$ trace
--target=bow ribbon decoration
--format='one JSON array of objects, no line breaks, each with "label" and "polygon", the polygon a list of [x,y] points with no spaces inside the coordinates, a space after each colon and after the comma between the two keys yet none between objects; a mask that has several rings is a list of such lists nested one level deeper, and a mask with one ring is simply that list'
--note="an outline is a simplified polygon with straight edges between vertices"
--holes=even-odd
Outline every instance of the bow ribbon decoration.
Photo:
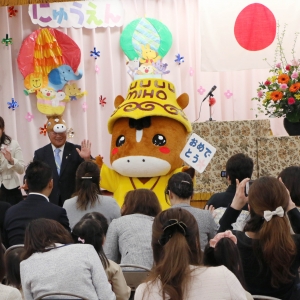
[{"label": "bow ribbon decoration", "polygon": [[229,230],[224,231],[226,232],[219,233],[212,239],[209,242],[210,247],[215,248],[217,244],[220,240],[224,238],[228,238],[234,242],[236,245],[237,243],[237,239],[235,235]]},{"label": "bow ribbon decoration", "polygon": [[264,219],[268,222],[273,218],[271,217],[278,215],[276,216],[283,217],[284,215],[284,211],[282,207],[283,206],[278,206],[280,207],[277,207],[275,211],[270,211],[268,210],[264,211]]},{"label": "bow ribbon decoration", "polygon": [[164,246],[170,239],[174,234],[175,232],[179,232],[185,236],[187,235],[186,232],[187,228],[186,224],[181,221],[179,221],[176,219],[169,219],[163,226],[163,233],[161,237],[158,241],[158,243],[162,246]]}]

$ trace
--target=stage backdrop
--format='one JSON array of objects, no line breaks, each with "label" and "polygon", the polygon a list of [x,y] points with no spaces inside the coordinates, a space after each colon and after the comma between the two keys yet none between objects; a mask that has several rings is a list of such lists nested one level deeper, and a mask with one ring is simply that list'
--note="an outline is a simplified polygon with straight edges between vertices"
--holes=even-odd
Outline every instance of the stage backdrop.
[{"label": "stage backdrop", "polygon": [[[264,80],[269,76],[268,69],[238,71],[214,72],[201,72],[201,49],[209,46],[202,39],[203,35],[208,34],[208,29],[201,26],[201,1],[204,6],[207,1],[189,0],[170,0],[166,1],[146,0],[142,1],[132,0],[121,0],[124,11],[123,26],[88,28],[57,28],[75,41],[81,50],[81,61],[79,67],[83,72],[83,77],[76,82],[82,91],[87,91],[87,95],[68,103],[64,114],[64,118],[69,128],[72,128],[74,135],[70,133],[69,141],[77,143],[86,138],[92,140],[92,155],[104,155],[104,161],[109,165],[110,136],[107,130],[107,121],[113,110],[115,97],[120,94],[125,96],[131,79],[127,73],[126,58],[119,45],[120,36],[124,27],[134,19],[142,17],[156,18],[165,24],[170,30],[173,36],[173,45],[164,60],[171,72],[163,77],[175,84],[177,94],[185,92],[189,94],[191,104],[184,110],[192,123],[198,118],[201,102],[213,85],[218,86],[214,93],[216,102],[212,110],[214,120],[223,121],[256,119],[255,103],[250,100],[255,96],[258,83]],[[17,57],[23,40],[34,31],[40,28],[39,25],[33,24],[28,13],[28,5],[15,7],[9,11],[7,7],[0,7],[0,39],[12,38],[12,44],[0,44],[0,114],[6,121],[6,133],[20,142],[27,163],[32,159],[34,150],[48,143],[48,137],[40,134],[40,129],[46,122],[46,117],[37,110],[36,97],[24,95],[24,79],[18,68]],[[274,135],[286,135],[281,119],[271,119],[271,126]],[[202,104],[199,122],[206,122],[209,117],[209,107],[207,101]],[[95,60],[89,53],[95,48],[101,55]],[[175,61],[177,54],[185,58],[179,66]],[[227,59],[222,47],[217,50],[224,60]],[[18,103],[19,107],[12,111],[12,98]],[[218,21],[212,10],[210,20]],[[211,42],[214,42],[214,36],[210,36]],[[96,63],[98,68],[96,73]]]}]

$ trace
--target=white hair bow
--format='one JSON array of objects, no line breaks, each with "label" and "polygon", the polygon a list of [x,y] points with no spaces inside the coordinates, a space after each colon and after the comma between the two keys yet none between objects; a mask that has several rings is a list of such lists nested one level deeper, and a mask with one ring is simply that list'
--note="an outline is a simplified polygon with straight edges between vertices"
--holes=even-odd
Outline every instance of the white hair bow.
[{"label": "white hair bow", "polygon": [[276,215],[280,217],[283,217],[284,215],[284,211],[282,207],[283,206],[278,206],[280,207],[277,207],[275,211],[270,211],[268,210],[264,211],[264,218],[268,223],[272,218],[275,214]]}]

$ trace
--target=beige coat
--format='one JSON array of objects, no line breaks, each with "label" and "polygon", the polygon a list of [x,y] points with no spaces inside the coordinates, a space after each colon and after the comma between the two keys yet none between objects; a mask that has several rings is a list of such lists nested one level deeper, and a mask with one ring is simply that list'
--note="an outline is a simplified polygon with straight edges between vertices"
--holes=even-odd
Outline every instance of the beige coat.
[{"label": "beige coat", "polygon": [[0,187],[2,183],[6,189],[12,189],[17,187],[21,185],[19,179],[18,174],[23,174],[25,169],[25,163],[23,159],[23,156],[22,151],[17,141],[11,139],[11,143],[7,146],[9,151],[11,152],[12,157],[14,161],[14,165],[9,164],[7,160],[4,156],[2,152],[0,152]]}]

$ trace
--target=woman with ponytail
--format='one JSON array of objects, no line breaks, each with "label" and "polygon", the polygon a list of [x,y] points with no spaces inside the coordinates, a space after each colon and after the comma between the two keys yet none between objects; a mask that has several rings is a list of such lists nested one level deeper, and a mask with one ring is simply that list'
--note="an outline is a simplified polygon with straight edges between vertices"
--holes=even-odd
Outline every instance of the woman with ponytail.
[{"label": "woman with ponytail", "polygon": [[101,195],[99,184],[100,180],[100,171],[98,165],[91,161],[83,161],[79,166],[76,172],[76,192],[74,193],[74,197],[69,199],[64,202],[63,208],[65,208],[69,219],[71,230],[79,220],[87,213],[94,212],[98,212],[104,215],[109,223],[114,219],[120,217],[120,208],[117,203],[112,197]]},{"label": "woman with ponytail", "polygon": [[280,180],[272,177],[261,177],[253,182],[249,191],[249,196],[245,197],[244,190],[246,183],[250,179],[244,179],[241,183],[237,182],[237,187],[236,194],[230,207],[228,208],[220,221],[220,232],[230,228],[230,224],[234,222],[239,213],[242,208],[248,201],[250,209],[250,218],[246,224],[244,232],[238,231],[233,231],[237,238],[243,266],[245,280],[248,290],[251,294],[271,296],[287,300],[300,299],[300,290],[296,289],[299,282],[298,271],[300,263],[300,235],[292,235],[289,220],[290,219],[291,224],[300,222],[300,214],[290,197],[286,188]]},{"label": "woman with ponytail", "polygon": [[179,208],[174,208],[161,212],[154,220],[152,230],[152,245],[154,260],[154,265],[148,278],[146,283],[141,284],[137,289],[135,295],[135,300],[150,300],[163,299],[181,300],[212,299],[227,299],[246,300],[246,296],[243,288],[237,278],[225,266],[211,267],[206,267],[202,266],[202,255],[200,245],[198,225],[194,217],[186,210]]}]

